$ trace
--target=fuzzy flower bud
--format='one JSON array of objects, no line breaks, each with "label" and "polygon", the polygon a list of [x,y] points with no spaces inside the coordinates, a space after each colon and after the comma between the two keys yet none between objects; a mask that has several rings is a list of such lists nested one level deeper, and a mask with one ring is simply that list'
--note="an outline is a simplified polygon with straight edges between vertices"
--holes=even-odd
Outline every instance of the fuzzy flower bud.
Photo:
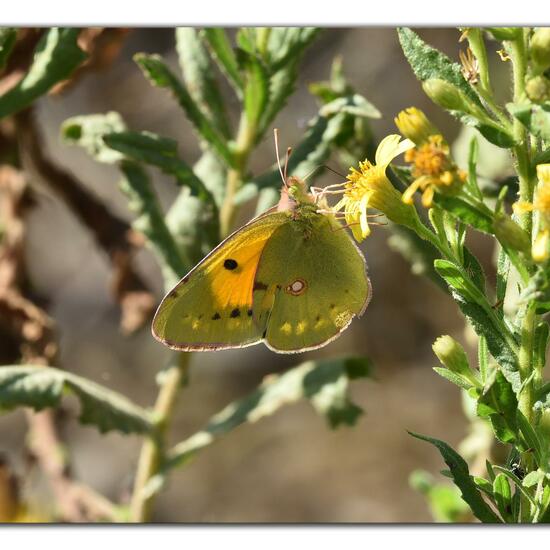
[{"label": "fuzzy flower bud", "polygon": [[410,139],[415,145],[419,145],[429,140],[430,136],[440,134],[439,130],[429,121],[423,111],[415,107],[409,107],[398,114],[394,121],[400,132],[403,136]]},{"label": "fuzzy flower bud", "polygon": [[550,27],[541,27],[536,30],[531,38],[530,47],[531,59],[539,72],[543,72],[550,67]]},{"label": "fuzzy flower bud", "polygon": [[544,76],[536,76],[536,77],[529,79],[526,84],[526,91],[527,95],[532,102],[537,103],[542,103],[546,101],[550,98],[550,80]]},{"label": "fuzzy flower bud", "polygon": [[470,368],[467,357],[465,352],[461,345],[449,335],[442,335],[434,343],[432,347],[433,351],[444,366],[449,370],[465,378],[475,386],[480,385],[474,373]]},{"label": "fuzzy flower bud", "polygon": [[506,214],[501,213],[496,215],[493,226],[497,239],[506,246],[518,251],[529,254],[531,244],[528,234]]},{"label": "fuzzy flower bud", "polygon": [[466,112],[471,114],[475,114],[476,108],[466,96],[457,87],[445,80],[439,79],[427,79],[422,85],[424,91],[433,102],[446,109]]}]

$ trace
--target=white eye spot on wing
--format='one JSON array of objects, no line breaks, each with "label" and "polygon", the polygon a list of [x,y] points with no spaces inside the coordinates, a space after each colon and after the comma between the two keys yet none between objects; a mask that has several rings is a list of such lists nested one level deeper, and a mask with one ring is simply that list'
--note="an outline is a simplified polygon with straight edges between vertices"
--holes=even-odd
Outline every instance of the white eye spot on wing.
[{"label": "white eye spot on wing", "polygon": [[305,292],[307,288],[307,282],[303,279],[298,278],[290,284],[285,287],[285,292],[295,296],[299,296]]}]

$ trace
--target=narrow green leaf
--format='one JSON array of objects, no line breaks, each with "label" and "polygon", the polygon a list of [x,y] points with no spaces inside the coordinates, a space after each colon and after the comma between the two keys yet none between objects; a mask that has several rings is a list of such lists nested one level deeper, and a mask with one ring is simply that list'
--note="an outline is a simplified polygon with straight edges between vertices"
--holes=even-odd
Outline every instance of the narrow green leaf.
[{"label": "narrow green leaf", "polygon": [[525,496],[534,507],[538,507],[530,493],[524,488],[520,479],[508,469],[495,465],[494,468],[503,474],[512,481],[513,481],[516,486],[521,493]]},{"label": "narrow green leaf", "polygon": [[0,97],[0,119],[24,109],[39,97],[47,92],[57,83],[68,78],[77,67],[88,57],[77,45],[77,40],[80,29],[74,28],[50,28],[43,36],[37,46],[31,66],[23,78],[12,88]]},{"label": "narrow green leaf", "polygon": [[400,28],[397,30],[400,43],[404,53],[416,76],[421,82],[431,79],[439,79],[444,80],[452,84],[465,94],[469,99],[478,105],[481,105],[476,94],[468,83],[463,77],[460,65],[452,61],[443,53],[425,43],[415,32],[408,28]]},{"label": "narrow green leaf", "polygon": [[159,490],[168,471],[173,468],[185,464],[198,452],[212,443],[218,438],[246,422],[252,423],[272,414],[282,407],[304,398],[309,400],[318,413],[324,415],[333,429],[341,424],[354,425],[362,412],[360,408],[349,400],[347,389],[351,380],[370,376],[370,360],[360,357],[345,357],[338,359],[328,359],[317,361],[308,361],[281,374],[267,376],[259,387],[246,397],[230,404],[212,418],[204,429],[178,444],[168,451],[166,461],[163,465],[161,473],[151,480],[146,490],[150,494]]},{"label": "narrow green leaf", "polygon": [[477,258],[467,247],[463,246],[462,248],[464,257],[464,268],[468,276],[476,287],[480,290],[482,294],[485,294],[486,288],[486,278],[482,267]]},{"label": "narrow green leaf", "polygon": [[17,38],[17,29],[13,28],[4,27],[0,27],[0,71],[4,68],[10,55]]},{"label": "narrow green leaf", "polygon": [[49,367],[29,365],[22,366],[0,366],[0,409],[7,410],[21,406],[31,407],[36,410],[59,406],[63,393],[70,393],[78,397],[81,405],[80,423],[95,425],[102,433],[113,430],[125,433],[150,433],[153,429],[153,422],[149,412],[129,401],[126,397],[96,383],[68,372]]},{"label": "narrow green leaf", "polygon": [[430,443],[437,447],[450,470],[454,482],[460,490],[464,501],[469,505],[473,513],[478,519],[484,523],[502,523],[498,517],[485,502],[481,496],[475,483],[469,473],[468,465],[461,456],[443,441],[433,438],[415,433],[409,432],[413,437]]},{"label": "narrow green leaf", "polygon": [[501,372],[497,372],[492,384],[486,389],[478,400],[477,407],[477,413],[480,417],[489,419],[492,425],[495,435],[501,442],[513,444],[517,440],[518,428],[516,420],[516,413],[518,405],[516,396],[510,384],[504,377]]},{"label": "narrow green leaf", "polygon": [[463,377],[453,372],[446,368],[434,367],[433,370],[441,376],[456,385],[466,390],[468,390],[473,387],[473,384]]},{"label": "narrow green leaf", "polygon": [[513,519],[512,514],[512,506],[511,502],[512,496],[510,485],[507,478],[503,473],[499,473],[496,477],[493,483],[493,491],[495,502],[499,511],[505,522],[509,523]]},{"label": "narrow green leaf", "polygon": [[268,51],[270,59],[270,68],[273,73],[285,68],[288,64],[301,55],[306,48],[311,44],[320,33],[320,29],[312,27],[273,27],[271,31],[268,42]]},{"label": "narrow green leaf", "polygon": [[220,68],[226,75],[240,97],[244,86],[235,54],[223,28],[204,28],[202,34],[207,42],[213,57],[217,62]]},{"label": "narrow green leaf", "polygon": [[528,488],[532,487],[536,485],[545,478],[544,472],[540,470],[530,472],[523,478],[522,483],[524,487]]},{"label": "narrow green leaf", "polygon": [[178,54],[180,66],[190,95],[209,120],[210,124],[214,127],[228,140],[231,136],[231,131],[222,95],[217,84],[211,61],[205,46],[201,40],[199,31],[191,27],[180,27],[175,30],[176,42],[176,50]]},{"label": "narrow green leaf", "polygon": [[342,112],[357,117],[379,119],[382,115],[376,107],[364,97],[358,94],[353,94],[348,96],[339,97],[324,105],[320,110],[320,114],[323,116],[329,116],[333,114]]},{"label": "narrow green leaf", "polygon": [[507,104],[508,111],[526,127],[534,135],[546,141],[550,141],[550,101],[541,105],[529,104],[522,105],[520,104]]},{"label": "narrow green leaf", "polygon": [[486,339],[484,336],[478,336],[478,365],[480,373],[481,380],[483,385],[485,385],[488,377],[489,367],[489,356]]},{"label": "narrow green leaf", "polygon": [[139,53],[134,56],[134,60],[142,70],[144,74],[153,85],[158,87],[167,89],[173,94],[200,136],[210,144],[216,152],[228,165],[232,165],[234,159],[232,154],[227,146],[226,140],[215,129],[197,106],[188,91],[158,55],[151,55]]},{"label": "narrow green leaf", "polygon": [[125,157],[121,153],[114,150],[106,145],[103,139],[104,135],[112,133],[125,132],[126,126],[121,116],[115,112],[109,112],[105,114],[97,114],[72,117],[64,121],[61,127],[61,136],[64,141],[71,145],[77,145],[84,148],[93,158],[102,163],[112,164],[120,161]]},{"label": "narrow green leaf", "polygon": [[491,498],[493,498],[493,484],[487,480],[483,478],[475,476],[474,475],[473,479],[478,488]]},{"label": "narrow green leaf", "polygon": [[487,302],[482,292],[466,278],[458,266],[445,260],[435,260],[434,265],[436,270],[449,286],[454,299],[463,313],[472,325],[478,335],[485,337],[489,351],[501,367],[505,377],[511,384],[515,393],[521,387],[516,350],[517,346],[509,330],[503,321]]},{"label": "narrow green leaf", "polygon": [[147,174],[138,163],[128,160],[124,160],[119,164],[124,177],[120,184],[121,191],[129,198],[129,208],[136,212],[137,218],[132,222],[132,226],[147,237],[149,245],[158,257],[164,277],[166,287],[172,287],[191,267],[188,257],[184,259],[165,223],[161,207],[149,181]]},{"label": "narrow green leaf", "polygon": [[545,465],[545,459],[546,455],[545,448],[545,442],[541,442],[537,434],[529,422],[525,417],[520,410],[517,410],[517,422],[522,436],[526,444],[528,450],[533,452],[536,461],[539,466]]},{"label": "narrow green leaf", "polygon": [[213,203],[214,199],[203,183],[194,172],[178,155],[177,142],[171,139],[162,137],[150,132],[119,132],[115,133],[108,133],[103,136],[104,143],[110,148],[123,154],[126,158],[158,167],[165,173],[174,176],[180,185],[187,185],[200,199]]},{"label": "narrow green leaf", "polygon": [[489,234],[493,234],[493,221],[491,217],[458,197],[448,196],[438,192],[434,197],[434,202],[444,210],[448,212],[457,219],[479,231]]}]

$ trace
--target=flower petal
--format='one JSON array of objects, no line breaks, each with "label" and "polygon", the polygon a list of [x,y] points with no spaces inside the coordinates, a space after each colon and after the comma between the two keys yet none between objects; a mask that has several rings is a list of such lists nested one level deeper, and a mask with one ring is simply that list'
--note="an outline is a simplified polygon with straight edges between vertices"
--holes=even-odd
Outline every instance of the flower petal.
[{"label": "flower petal", "polygon": [[375,157],[375,161],[376,165],[384,168],[385,169],[395,157],[410,149],[414,148],[414,143],[409,139],[405,139],[400,142],[401,136],[397,134],[390,134],[383,139],[378,146]]}]

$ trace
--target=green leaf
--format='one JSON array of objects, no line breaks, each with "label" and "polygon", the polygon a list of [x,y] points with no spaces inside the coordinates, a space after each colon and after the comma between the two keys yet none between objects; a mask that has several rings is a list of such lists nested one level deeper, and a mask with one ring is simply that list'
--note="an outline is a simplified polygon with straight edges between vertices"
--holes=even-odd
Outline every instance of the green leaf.
[{"label": "green leaf", "polygon": [[246,397],[230,404],[212,418],[204,429],[173,447],[168,453],[160,474],[153,478],[146,489],[147,494],[151,494],[159,490],[163,483],[168,470],[186,463],[201,450],[212,443],[218,438],[246,422],[252,423],[272,414],[285,405],[307,398],[318,412],[326,417],[331,427],[335,428],[342,424],[353,425],[362,413],[361,409],[349,400],[347,389],[351,380],[370,376],[370,360],[360,357],[345,357],[337,359],[328,359],[317,361],[308,361],[281,374],[268,376],[258,388]]},{"label": "green leaf", "polygon": [[478,488],[490,497],[493,498],[493,485],[489,481],[484,478],[474,476],[473,479]]},{"label": "green leaf", "polygon": [[0,409],[6,410],[22,406],[31,407],[36,410],[58,406],[64,393],[71,393],[79,399],[81,406],[80,423],[95,425],[102,433],[113,430],[125,433],[149,433],[153,431],[153,420],[148,411],[132,403],[124,396],[84,378],[55,368],[30,365],[0,367]]},{"label": "green leaf", "polygon": [[151,132],[119,132],[115,133],[108,133],[103,136],[104,143],[110,148],[123,154],[125,158],[158,167],[165,173],[174,176],[179,184],[188,186],[202,200],[214,203],[214,199],[202,181],[184,161],[178,157],[177,142],[171,139],[161,137]]},{"label": "green leaf", "polygon": [[466,202],[458,197],[448,196],[438,192],[434,197],[434,202],[443,209],[451,214],[455,218],[479,231],[489,234],[493,234],[493,221],[492,217]]},{"label": "green leaf", "polygon": [[478,105],[481,105],[477,96],[462,74],[461,67],[459,64],[454,62],[441,52],[425,43],[415,32],[408,28],[400,28],[397,30],[400,43],[404,53],[416,76],[421,82],[431,79],[439,79],[444,80],[452,84],[462,92],[472,101]]},{"label": "green leaf", "polygon": [[358,94],[353,94],[351,95],[337,98],[323,106],[320,110],[321,116],[328,116],[342,112],[357,117],[377,119],[381,118],[383,116],[376,107],[364,97]]},{"label": "green leaf", "polygon": [[115,112],[109,112],[105,114],[95,114],[91,115],[77,116],[68,119],[61,125],[61,135],[63,140],[70,145],[77,145],[84,148],[93,158],[102,163],[112,164],[121,161],[125,156],[106,145],[103,139],[104,135],[117,132],[125,132],[126,126],[121,116]]},{"label": "green leaf", "polygon": [[492,425],[495,435],[501,442],[513,444],[517,440],[518,429],[516,418],[516,413],[518,405],[516,396],[510,384],[504,377],[501,372],[497,372],[493,381],[489,387],[485,389],[478,400],[477,409],[478,416],[489,419]]},{"label": "green leaf", "polygon": [[196,104],[188,91],[177,78],[158,55],[151,55],[139,53],[134,56],[134,60],[142,70],[144,74],[153,85],[162,88],[166,88],[173,94],[200,136],[211,145],[216,152],[228,165],[232,165],[234,161],[233,156],[228,147],[226,141],[212,125]]},{"label": "green leaf", "polygon": [[486,285],[486,280],[485,275],[483,269],[476,256],[470,252],[470,251],[467,247],[463,246],[464,264],[464,268],[468,276],[472,281],[475,286],[483,293],[485,293]]},{"label": "green leaf", "polygon": [[473,387],[473,384],[465,378],[445,368],[438,367],[434,367],[433,370],[441,376],[446,379],[458,386],[466,390],[468,390]]},{"label": "green leaf", "polygon": [[462,312],[472,325],[478,335],[485,337],[489,351],[499,364],[506,379],[511,383],[513,389],[516,394],[521,385],[518,368],[517,347],[512,335],[496,311],[491,308],[482,292],[466,278],[458,266],[446,260],[435,260],[434,265],[435,269],[450,287],[452,295]]},{"label": "green leaf", "polygon": [[408,431],[415,438],[431,443],[438,448],[445,462],[449,468],[454,482],[460,490],[463,499],[470,507],[473,513],[478,519],[484,523],[502,523],[498,517],[485,502],[481,496],[475,483],[470,475],[467,464],[462,457],[447,444],[440,440]]},{"label": "green leaf", "polygon": [[218,64],[221,70],[227,76],[240,98],[244,85],[238,67],[237,59],[225,32],[223,28],[206,28],[201,31],[201,35],[205,38],[210,49],[211,54]]},{"label": "green leaf", "polygon": [[517,488],[534,507],[537,507],[537,505],[532,497],[529,492],[523,486],[521,481],[514,473],[507,469],[499,466],[495,464],[494,468],[503,474],[512,481],[513,481]]},{"label": "green leaf", "polygon": [[524,487],[528,488],[532,487],[536,485],[545,478],[544,472],[540,470],[530,472],[523,478],[522,483]]},{"label": "green leaf", "polygon": [[507,478],[503,473],[499,473],[496,477],[493,483],[493,493],[496,505],[503,519],[508,523],[513,520],[512,511],[512,506],[511,502],[512,496],[510,485]]},{"label": "green leaf", "polygon": [[4,68],[10,55],[17,38],[17,29],[13,28],[4,27],[0,27],[0,71]]},{"label": "green leaf", "polygon": [[268,42],[268,50],[270,61],[270,68],[272,72],[276,72],[287,67],[287,65],[302,54],[306,47],[310,45],[320,32],[320,29],[312,27],[275,27],[271,29]]},{"label": "green leaf", "polygon": [[507,104],[508,111],[526,127],[534,135],[546,141],[550,141],[550,101],[541,105],[529,104],[522,105],[520,104]]},{"label": "green leaf", "polygon": [[137,218],[132,222],[132,226],[147,237],[149,245],[155,253],[160,263],[166,287],[171,287],[190,269],[191,263],[188,258],[183,257],[165,223],[161,207],[149,181],[147,174],[139,164],[129,160],[124,160],[119,164],[124,177],[120,184],[121,191],[129,198],[129,208],[138,214]]},{"label": "green leaf", "polygon": [[529,422],[519,409],[517,411],[517,421],[519,429],[527,447],[527,450],[531,450],[534,454],[537,465],[541,466],[546,465],[545,458],[546,460],[546,452],[545,443],[540,440],[537,434]]},{"label": "green leaf", "polygon": [[23,78],[12,88],[0,97],[0,119],[24,109],[39,97],[47,92],[57,83],[68,78],[77,67],[88,57],[77,45],[77,40],[80,30],[76,28],[51,28],[43,36],[37,46],[31,66]]},{"label": "green leaf", "polygon": [[176,50],[178,54],[180,66],[188,89],[191,96],[213,126],[228,140],[231,136],[231,131],[223,99],[215,78],[212,64],[206,48],[201,39],[199,31],[191,27],[180,27],[175,30],[176,40]]}]

